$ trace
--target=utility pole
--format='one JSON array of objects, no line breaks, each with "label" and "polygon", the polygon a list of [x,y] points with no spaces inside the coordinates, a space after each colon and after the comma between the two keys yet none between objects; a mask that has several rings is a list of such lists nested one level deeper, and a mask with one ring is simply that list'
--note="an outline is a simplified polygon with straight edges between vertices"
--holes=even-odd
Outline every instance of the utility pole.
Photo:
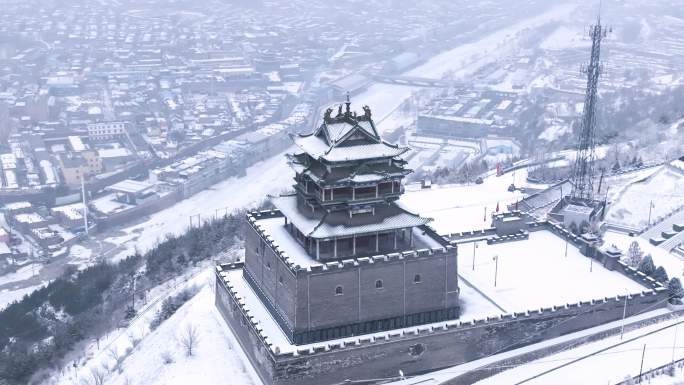
[{"label": "utility pole", "polygon": [[81,183],[83,211],[84,223],[85,231],[86,235],[89,235],[88,222],[88,217],[87,219],[88,214],[86,198],[86,194],[84,181],[85,177],[83,175],[81,178]]},{"label": "utility pole", "polygon": [[639,376],[638,383],[640,383],[642,382],[643,366],[645,354],[646,344],[644,344],[642,352],[642,356],[641,360]]},{"label": "utility pole", "polygon": [[676,344],[677,340],[677,336],[678,320],[678,315],[676,312],[676,319],[674,336],[672,350],[672,355],[671,360],[672,370],[674,371],[675,351]]},{"label": "utility pole", "polygon": [[624,339],[623,338],[624,331],[624,327],[626,315],[627,302],[627,298],[629,295],[630,294],[626,293],[625,298],[623,310],[623,314],[621,327],[620,340]]},{"label": "utility pole", "polygon": [[494,283],[494,287],[498,286],[497,285],[498,268],[498,264],[499,256],[497,255],[496,254],[493,258],[493,259],[495,262],[495,268]]},{"label": "utility pole", "polygon": [[134,311],[135,309],[135,275],[133,275],[132,278],[132,307]]}]

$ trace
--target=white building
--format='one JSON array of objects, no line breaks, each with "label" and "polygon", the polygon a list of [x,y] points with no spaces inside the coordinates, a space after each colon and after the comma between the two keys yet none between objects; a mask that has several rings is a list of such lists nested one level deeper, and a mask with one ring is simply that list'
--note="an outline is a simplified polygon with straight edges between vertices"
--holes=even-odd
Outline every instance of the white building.
[{"label": "white building", "polygon": [[88,134],[91,140],[99,141],[102,140],[108,140],[120,138],[126,135],[126,122],[99,122],[97,123],[92,123],[87,125]]}]

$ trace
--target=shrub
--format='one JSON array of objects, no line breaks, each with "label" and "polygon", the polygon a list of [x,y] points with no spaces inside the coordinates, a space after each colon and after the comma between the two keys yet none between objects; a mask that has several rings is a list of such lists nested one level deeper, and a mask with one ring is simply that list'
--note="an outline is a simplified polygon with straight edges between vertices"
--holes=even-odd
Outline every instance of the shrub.
[{"label": "shrub", "polygon": [[638,265],[638,270],[649,276],[653,275],[656,269],[653,261],[651,255],[646,255],[640,262]]}]

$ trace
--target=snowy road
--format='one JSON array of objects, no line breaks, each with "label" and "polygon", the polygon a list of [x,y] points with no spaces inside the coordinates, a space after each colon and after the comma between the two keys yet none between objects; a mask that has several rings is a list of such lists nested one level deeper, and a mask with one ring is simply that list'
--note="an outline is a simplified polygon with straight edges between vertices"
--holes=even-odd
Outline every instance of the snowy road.
[{"label": "snowy road", "polygon": [[[501,58],[516,52],[520,48],[517,43],[521,33],[527,30],[539,27],[549,23],[568,20],[572,12],[577,8],[577,4],[560,4],[541,14],[521,21],[508,27],[494,32],[479,40],[450,49],[432,58],[425,63],[401,75],[437,79],[441,79],[447,74],[453,74],[455,80],[464,79],[486,65],[493,63]],[[381,132],[393,131],[399,125],[407,123],[405,118],[397,117],[392,113],[414,92],[422,88],[418,87],[383,84],[379,83],[371,86],[364,92],[352,98],[355,104],[370,105]]]},{"label": "snowy road", "polygon": [[677,359],[684,358],[684,333],[681,329],[683,320],[674,320],[653,325],[625,334],[622,342],[619,335],[589,344],[538,360],[504,372],[477,383],[478,385],[501,384],[555,384],[559,385],[582,384],[600,384],[615,383],[624,379],[626,375],[633,376],[638,375],[645,346],[644,362],[643,366],[644,370],[660,366]]},{"label": "snowy road", "polygon": [[152,247],[168,233],[180,234],[188,228],[191,215],[196,226],[198,216],[201,221],[218,215],[220,216],[242,208],[254,207],[267,198],[267,194],[276,194],[282,191],[290,189],[293,182],[294,174],[286,162],[285,153],[292,152],[291,148],[284,152],[264,161],[258,163],[247,169],[245,176],[233,177],[176,204],[171,207],[153,214],[142,223],[126,228],[123,235],[112,237],[106,240],[116,244],[125,244],[126,248],[115,255],[115,259],[121,258],[133,253],[136,246],[140,252],[145,252]]}]

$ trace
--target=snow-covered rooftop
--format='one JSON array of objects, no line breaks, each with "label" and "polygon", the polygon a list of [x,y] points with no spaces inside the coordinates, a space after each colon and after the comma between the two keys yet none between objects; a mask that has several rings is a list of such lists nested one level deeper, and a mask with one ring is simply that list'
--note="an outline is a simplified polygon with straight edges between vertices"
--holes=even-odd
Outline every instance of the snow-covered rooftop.
[{"label": "snow-covered rooftop", "polygon": [[315,136],[307,136],[305,137],[294,137],[294,143],[305,152],[315,158],[320,158],[330,162],[340,162],[354,160],[360,160],[398,156],[408,151],[408,148],[398,147],[388,144],[384,142],[344,147],[334,147],[330,148],[323,139]]},{"label": "snow-covered rooftop", "polygon": [[304,208],[299,206],[295,194],[277,197],[272,199],[272,203],[303,233],[307,236],[315,238],[343,237],[358,234],[371,233],[396,229],[413,227],[427,224],[430,219],[420,217],[393,205],[376,207],[375,215],[362,215],[350,217],[345,212],[337,212],[325,214],[321,211],[312,213]]},{"label": "snow-covered rooftop", "polygon": [[[257,224],[271,237],[273,241],[279,248],[290,259],[293,264],[298,265],[303,268],[320,265],[322,264],[310,256],[303,247],[288,231],[284,225],[284,217],[270,217],[272,218],[257,219]],[[413,235],[416,249],[430,248],[435,249],[444,247],[439,242],[423,232],[420,228],[413,228]]]}]

